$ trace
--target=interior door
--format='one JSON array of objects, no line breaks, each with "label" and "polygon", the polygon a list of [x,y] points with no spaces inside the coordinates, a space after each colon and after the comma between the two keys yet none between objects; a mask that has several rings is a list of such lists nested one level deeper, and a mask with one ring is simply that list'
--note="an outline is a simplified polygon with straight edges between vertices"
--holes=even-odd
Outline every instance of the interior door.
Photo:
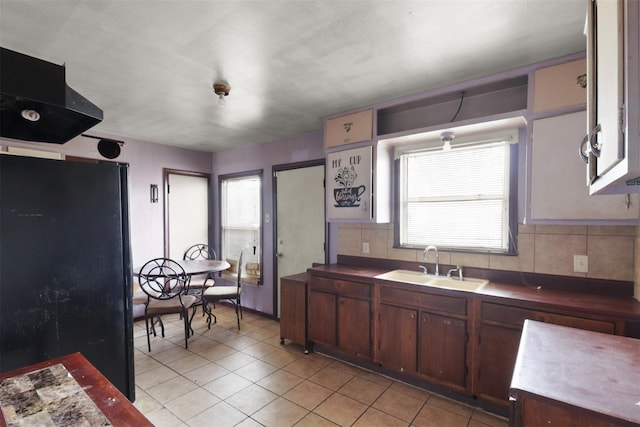
[{"label": "interior door", "polygon": [[179,171],[166,171],[165,179],[168,190],[166,211],[167,215],[165,237],[165,253],[169,258],[181,260],[186,249],[195,244],[209,242],[209,185],[210,179],[208,175],[183,172]]},{"label": "interior door", "polygon": [[277,292],[276,294],[277,316],[280,317],[280,277],[305,272],[314,262],[325,263],[325,219],[324,196],[324,164],[285,170],[275,172],[276,212],[276,253],[274,269],[276,273]]}]

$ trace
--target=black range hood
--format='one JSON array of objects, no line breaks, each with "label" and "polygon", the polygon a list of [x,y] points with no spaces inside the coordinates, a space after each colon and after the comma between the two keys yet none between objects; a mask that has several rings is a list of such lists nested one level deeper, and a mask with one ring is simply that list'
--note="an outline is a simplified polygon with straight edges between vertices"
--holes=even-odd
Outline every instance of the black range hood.
[{"label": "black range hood", "polygon": [[102,121],[103,111],[69,87],[65,80],[65,67],[0,47],[0,136],[21,140],[63,144]]}]

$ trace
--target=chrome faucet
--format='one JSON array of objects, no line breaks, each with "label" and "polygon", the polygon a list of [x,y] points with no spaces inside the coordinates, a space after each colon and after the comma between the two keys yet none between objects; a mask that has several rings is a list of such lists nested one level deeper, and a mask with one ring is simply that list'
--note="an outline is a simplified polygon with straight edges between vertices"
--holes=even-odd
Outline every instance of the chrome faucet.
[{"label": "chrome faucet", "polygon": [[[435,275],[439,277],[439,257],[438,250],[436,246],[429,246],[424,250],[423,255],[423,262],[425,262],[426,264],[427,256],[428,252],[432,250],[435,252]],[[427,272],[426,267],[420,266],[424,271],[426,275]]]},{"label": "chrome faucet", "polygon": [[457,273],[458,279],[458,280],[463,281],[463,267],[458,265],[456,268],[450,269],[447,273],[447,277],[450,278],[452,277],[452,273]]}]

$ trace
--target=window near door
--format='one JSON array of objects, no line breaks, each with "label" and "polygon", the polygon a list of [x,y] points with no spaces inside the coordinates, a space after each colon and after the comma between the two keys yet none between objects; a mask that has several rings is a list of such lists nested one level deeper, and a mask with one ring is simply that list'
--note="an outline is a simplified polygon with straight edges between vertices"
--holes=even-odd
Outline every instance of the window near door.
[{"label": "window near door", "polygon": [[402,247],[422,248],[431,245],[454,250],[479,252],[508,253],[515,252],[515,232],[517,224],[516,210],[517,202],[517,150],[518,132],[514,130],[503,134],[491,135],[478,135],[453,141],[449,147],[444,147],[440,140],[396,149],[396,163],[399,167],[397,192],[396,233],[396,244]]},{"label": "window near door", "polygon": [[243,252],[242,278],[243,282],[259,284],[261,275],[262,231],[262,200],[261,196],[262,178],[262,171],[243,174],[220,176],[221,214],[221,249],[222,259],[228,259],[234,268],[233,261],[237,261],[241,252]]}]

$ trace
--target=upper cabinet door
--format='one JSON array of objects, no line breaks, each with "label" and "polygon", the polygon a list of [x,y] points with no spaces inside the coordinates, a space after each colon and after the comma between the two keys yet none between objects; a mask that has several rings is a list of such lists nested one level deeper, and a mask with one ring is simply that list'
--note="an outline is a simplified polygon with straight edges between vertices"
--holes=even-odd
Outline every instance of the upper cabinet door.
[{"label": "upper cabinet door", "polygon": [[594,41],[595,70],[596,74],[594,83],[595,103],[594,116],[595,126],[599,126],[600,130],[590,129],[591,134],[596,134],[598,144],[601,151],[597,161],[597,173],[600,177],[623,159],[624,137],[622,130],[622,123],[624,99],[623,95],[624,79],[624,63],[623,36],[624,32],[623,17],[623,0],[601,0],[593,2],[595,9],[595,34]]},{"label": "upper cabinet door", "polygon": [[367,110],[338,117],[326,120],[325,125],[325,148],[330,148],[358,142],[367,141],[372,139],[373,125],[373,110]]},{"label": "upper cabinet door", "polygon": [[575,141],[580,140],[586,126],[584,110],[574,113],[540,119],[533,121],[531,164],[530,223],[553,223],[559,220],[577,220],[587,223],[594,220],[628,220],[637,221],[640,217],[640,195],[636,194],[629,195],[621,194],[590,196],[588,187],[584,184],[583,165],[577,157]]},{"label": "upper cabinet door", "polygon": [[587,174],[591,194],[640,193],[640,31],[638,23],[640,19],[640,2],[636,0],[588,0],[587,51],[588,94],[587,99],[589,145]]},{"label": "upper cabinet door", "polygon": [[578,77],[586,73],[586,60],[582,59],[539,69],[534,72],[534,82],[533,109],[534,113],[562,111],[560,110],[578,106],[583,107],[586,102],[586,90],[578,84]]}]

